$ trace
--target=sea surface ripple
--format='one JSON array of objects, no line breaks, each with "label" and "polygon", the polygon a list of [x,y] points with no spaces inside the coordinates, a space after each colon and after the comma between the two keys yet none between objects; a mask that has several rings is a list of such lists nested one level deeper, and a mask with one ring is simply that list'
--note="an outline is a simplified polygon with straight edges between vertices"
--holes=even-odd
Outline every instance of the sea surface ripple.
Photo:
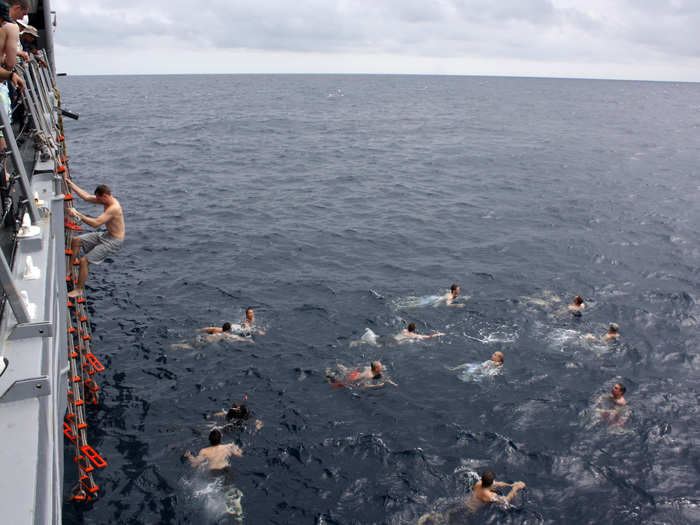
[{"label": "sea surface ripple", "polygon": [[[80,121],[65,122],[72,177],[87,190],[106,182],[124,205],[127,243],[112,263],[91,269],[88,291],[95,351],[108,369],[100,376],[102,403],[89,413],[90,442],[110,463],[95,475],[103,496],[91,505],[65,504],[64,523],[235,523],[235,518],[220,511],[217,492],[185,465],[183,451],[204,448],[210,423],[205,416],[244,398],[264,425],[260,431],[224,435],[241,443],[245,456],[233,462],[246,523],[311,524],[416,523],[421,514],[439,510],[467,494],[476,472],[491,468],[500,479],[528,484],[513,511],[494,509],[452,520],[456,523],[688,523],[700,521],[698,404],[700,260],[700,84],[470,77],[240,75],[214,76],[66,77],[59,81],[64,108],[81,113]],[[323,371],[339,362],[353,367],[379,358],[398,386],[365,391],[329,388]],[[254,344],[192,344],[197,328],[239,320],[250,304],[268,333]],[[625,382],[632,415],[621,433],[591,422],[591,404],[616,381]],[[349,346],[368,328],[383,337],[399,332],[411,320],[424,332],[443,331],[448,335],[419,345]],[[505,352],[505,371],[499,376],[471,382],[446,368],[487,359],[495,349]],[[453,281],[470,297],[464,308],[413,306],[407,298],[444,293]],[[588,344],[580,335],[604,333],[610,320],[620,324],[622,340],[613,345]],[[555,311],[579,293],[592,305],[579,320]],[[66,445],[65,493],[76,481],[71,448]],[[79,201],[78,208],[94,217],[99,210]]]}]

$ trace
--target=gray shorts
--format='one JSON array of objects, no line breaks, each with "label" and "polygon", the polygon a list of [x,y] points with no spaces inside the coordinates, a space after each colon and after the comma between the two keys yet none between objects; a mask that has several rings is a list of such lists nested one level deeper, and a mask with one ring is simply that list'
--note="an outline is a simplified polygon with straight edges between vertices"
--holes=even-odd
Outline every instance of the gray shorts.
[{"label": "gray shorts", "polygon": [[106,231],[101,232],[92,232],[78,236],[81,241],[83,250],[86,256],[87,260],[90,264],[100,264],[109,256],[114,254],[119,251],[123,244],[123,240],[114,237]]}]

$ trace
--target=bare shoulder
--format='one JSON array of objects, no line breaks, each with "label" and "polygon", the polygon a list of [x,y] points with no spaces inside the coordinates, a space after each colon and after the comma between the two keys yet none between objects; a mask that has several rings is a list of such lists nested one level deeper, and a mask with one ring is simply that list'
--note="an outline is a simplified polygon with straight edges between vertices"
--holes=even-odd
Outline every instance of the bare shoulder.
[{"label": "bare shoulder", "polygon": [[17,24],[11,23],[4,23],[2,26],[2,30],[9,36],[19,36],[19,28]]}]

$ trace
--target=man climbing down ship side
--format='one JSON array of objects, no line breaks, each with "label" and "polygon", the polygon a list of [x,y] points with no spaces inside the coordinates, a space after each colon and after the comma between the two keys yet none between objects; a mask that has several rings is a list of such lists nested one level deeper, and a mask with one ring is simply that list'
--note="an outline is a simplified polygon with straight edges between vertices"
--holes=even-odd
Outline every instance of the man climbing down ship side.
[{"label": "man climbing down ship side", "polygon": [[123,213],[119,201],[112,196],[110,188],[105,185],[101,185],[96,188],[94,195],[91,195],[76,185],[70,178],[68,183],[81,199],[91,203],[104,205],[104,212],[94,219],[82,214],[74,208],[68,210],[69,214],[93,228],[98,228],[104,224],[106,231],[97,231],[84,234],[72,240],[71,247],[72,253],[77,256],[82,245],[85,254],[80,260],[80,267],[78,281],[73,290],[68,293],[68,297],[79,297],[83,292],[83,288],[87,279],[89,264],[101,264],[107,257],[116,253],[121,248],[124,239],[125,229]]}]

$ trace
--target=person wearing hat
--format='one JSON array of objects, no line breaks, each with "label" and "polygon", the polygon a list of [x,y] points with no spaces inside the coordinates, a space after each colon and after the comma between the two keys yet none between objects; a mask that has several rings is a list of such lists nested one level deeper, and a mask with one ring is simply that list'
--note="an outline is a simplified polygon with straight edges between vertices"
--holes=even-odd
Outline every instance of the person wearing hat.
[{"label": "person wearing hat", "polygon": [[20,42],[24,51],[29,52],[31,48],[36,47],[36,43],[39,37],[38,32],[33,26],[27,25],[20,33]]},{"label": "person wearing hat", "polygon": [[49,67],[47,63],[39,54],[38,46],[39,34],[37,29],[33,26],[29,25],[25,25],[24,29],[20,33],[20,40],[23,50],[23,55],[28,61],[33,56],[43,67],[47,68]]}]

